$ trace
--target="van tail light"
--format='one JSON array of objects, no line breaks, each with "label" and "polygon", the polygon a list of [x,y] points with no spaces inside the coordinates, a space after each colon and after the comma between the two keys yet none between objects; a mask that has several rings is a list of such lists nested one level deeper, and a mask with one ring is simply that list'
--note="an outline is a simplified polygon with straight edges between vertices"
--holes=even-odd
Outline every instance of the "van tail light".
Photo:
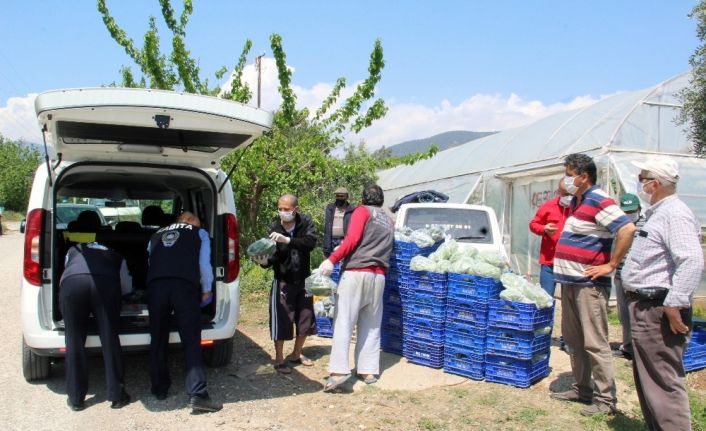
[{"label": "van tail light", "polygon": [[44,209],[34,209],[28,214],[25,227],[24,262],[24,266],[23,270],[25,279],[31,284],[37,286],[41,285],[41,276],[40,259],[41,253],[40,246],[45,213]]},{"label": "van tail light", "polygon": [[238,277],[240,266],[239,234],[237,220],[234,214],[230,213],[226,215],[227,231],[227,246],[228,258],[226,278],[226,282],[231,283]]}]

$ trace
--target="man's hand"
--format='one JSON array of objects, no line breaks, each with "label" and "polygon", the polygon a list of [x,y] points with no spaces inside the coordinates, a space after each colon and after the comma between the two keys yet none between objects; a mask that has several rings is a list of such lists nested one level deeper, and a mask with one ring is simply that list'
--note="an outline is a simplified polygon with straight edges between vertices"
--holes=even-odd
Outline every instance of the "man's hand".
[{"label": "man's hand", "polygon": [[596,266],[590,266],[585,270],[584,275],[591,278],[592,281],[600,277],[610,275],[614,270],[613,266],[609,263],[604,264]]},{"label": "man's hand", "polygon": [[208,305],[212,302],[213,298],[213,296],[212,292],[203,292],[201,298],[201,302],[200,307],[204,307]]},{"label": "man's hand", "polygon": [[269,236],[270,239],[278,243],[288,244],[290,242],[290,238],[286,236],[276,232],[272,232]]},{"label": "man's hand", "polygon": [[320,265],[318,269],[321,274],[324,275],[328,276],[332,274],[334,266],[332,262],[327,259],[325,259]]},{"label": "man's hand", "polygon": [[264,266],[268,265],[269,261],[269,257],[265,255],[256,255],[251,257],[252,260],[256,263],[262,266]]},{"label": "man's hand", "polygon": [[557,225],[554,223],[547,223],[544,227],[544,231],[548,236],[552,236],[556,233],[557,229]]},{"label": "man's hand", "polygon": [[674,334],[686,334],[689,330],[689,326],[685,325],[681,318],[680,309],[676,307],[664,306],[664,313],[667,317],[669,321],[670,327]]}]

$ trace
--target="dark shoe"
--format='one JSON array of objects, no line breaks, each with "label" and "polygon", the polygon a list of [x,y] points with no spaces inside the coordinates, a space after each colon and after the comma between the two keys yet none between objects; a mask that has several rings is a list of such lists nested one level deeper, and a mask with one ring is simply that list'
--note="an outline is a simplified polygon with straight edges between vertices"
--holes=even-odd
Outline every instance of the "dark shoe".
[{"label": "dark shoe", "polygon": [[110,407],[113,409],[119,409],[128,405],[131,401],[131,396],[127,393],[123,393],[123,395],[121,399],[117,401],[112,401]]},{"label": "dark shoe", "polygon": [[222,409],[222,404],[217,402],[208,397],[191,396],[188,406],[192,408],[192,413],[209,412],[214,412],[218,411]]},{"label": "dark shoe", "polygon": [[586,404],[591,404],[591,399],[581,398],[576,391],[572,389],[564,392],[554,392],[550,393],[550,397],[557,400],[561,401],[572,402],[576,402]]},{"label": "dark shoe", "polygon": [[292,370],[286,362],[282,362],[284,363],[274,365],[274,369],[278,372],[282,374],[291,374]]},{"label": "dark shoe", "polygon": [[632,360],[634,356],[630,353],[621,349],[617,349],[612,352],[613,356],[619,358],[623,358],[627,360]]},{"label": "dark shoe", "polygon": [[78,404],[73,404],[69,398],[67,398],[67,404],[72,411],[81,411],[85,409],[85,404],[86,403],[82,402]]},{"label": "dark shoe", "polygon": [[155,397],[158,400],[162,401],[166,399],[167,397],[167,393],[165,392],[158,392],[152,391],[152,393]]},{"label": "dark shoe", "polygon": [[589,417],[601,414],[612,415],[616,414],[616,409],[614,405],[612,405],[601,403],[593,403],[581,410],[581,415]]}]

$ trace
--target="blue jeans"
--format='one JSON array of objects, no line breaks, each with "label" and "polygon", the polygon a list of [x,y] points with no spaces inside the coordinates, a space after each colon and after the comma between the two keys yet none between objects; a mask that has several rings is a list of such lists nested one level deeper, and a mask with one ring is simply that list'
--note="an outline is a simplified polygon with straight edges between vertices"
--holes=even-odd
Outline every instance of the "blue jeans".
[{"label": "blue jeans", "polygon": [[545,290],[550,296],[554,297],[555,287],[556,289],[556,284],[553,273],[553,265],[541,265],[540,274],[540,284],[543,290]]}]

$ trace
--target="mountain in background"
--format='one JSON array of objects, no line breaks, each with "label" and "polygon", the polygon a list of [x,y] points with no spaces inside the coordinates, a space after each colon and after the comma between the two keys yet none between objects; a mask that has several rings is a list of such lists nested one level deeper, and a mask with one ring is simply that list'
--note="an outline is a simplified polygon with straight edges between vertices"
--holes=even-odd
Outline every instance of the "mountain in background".
[{"label": "mountain in background", "polygon": [[407,141],[387,147],[393,157],[398,157],[420,152],[426,152],[434,143],[438,146],[440,151],[460,145],[476,139],[484,137],[498,132],[451,131],[441,133],[427,138]]}]

